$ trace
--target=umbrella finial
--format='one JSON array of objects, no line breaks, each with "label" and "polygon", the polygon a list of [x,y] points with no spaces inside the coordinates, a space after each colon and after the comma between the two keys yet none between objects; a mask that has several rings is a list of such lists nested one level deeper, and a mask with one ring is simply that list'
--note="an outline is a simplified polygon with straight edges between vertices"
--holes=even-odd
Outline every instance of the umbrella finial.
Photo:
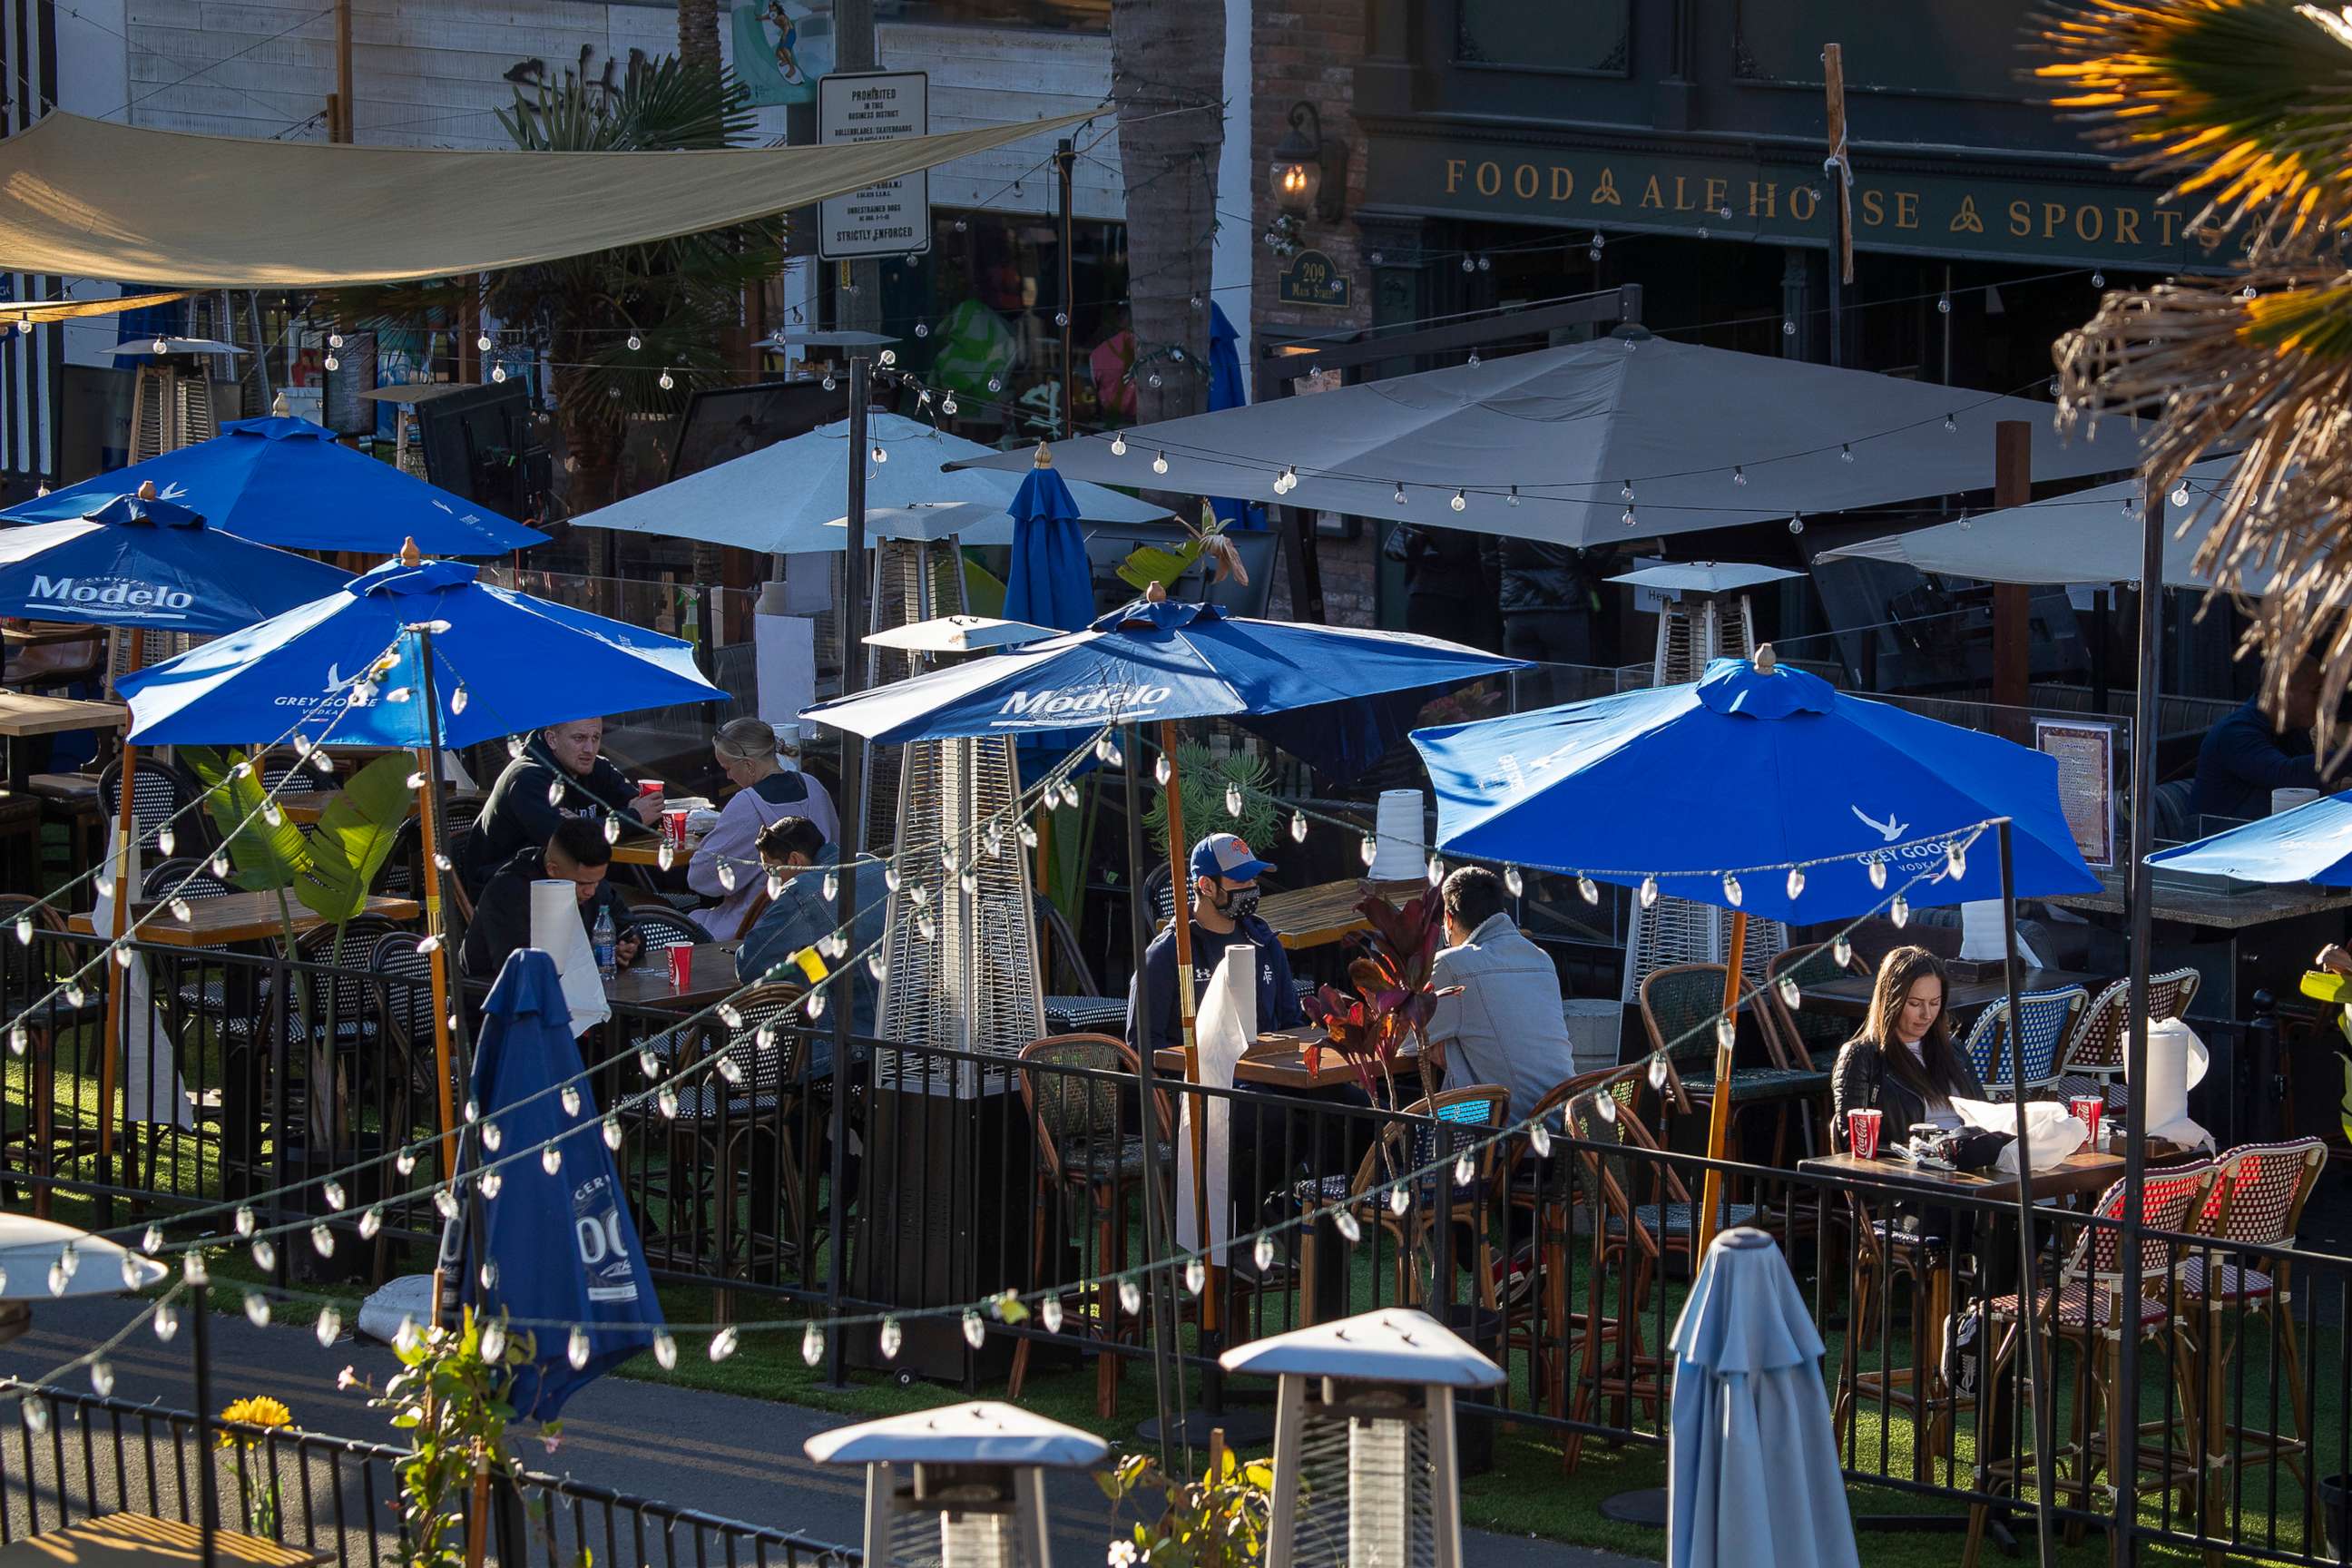
[{"label": "umbrella finial", "polygon": [[423,555],[413,537],[405,539],[399,553],[399,557],[402,566],[412,569],[421,565]]},{"label": "umbrella finial", "polygon": [[271,415],[277,417],[288,417],[291,416],[290,403],[286,392],[281,389],[277,393],[272,401]]},{"label": "umbrella finial", "polygon": [[155,483],[151,479],[142,481],[137,492],[137,499],[142,501],[152,501],[158,500],[158,493]]},{"label": "umbrella finial", "polygon": [[1053,465],[1053,457],[1049,444],[1041,438],[1034,451],[1033,461],[1034,468],[1040,469],[1050,468]]},{"label": "umbrella finial", "polygon": [[1164,584],[1156,579],[1148,585],[1143,596],[1146,603],[1164,603],[1168,596]]},{"label": "umbrella finial", "polygon": [[1777,657],[1771,645],[1767,643],[1759,645],[1751,661],[1753,668],[1759,673],[1769,674],[1773,673],[1777,666]]}]

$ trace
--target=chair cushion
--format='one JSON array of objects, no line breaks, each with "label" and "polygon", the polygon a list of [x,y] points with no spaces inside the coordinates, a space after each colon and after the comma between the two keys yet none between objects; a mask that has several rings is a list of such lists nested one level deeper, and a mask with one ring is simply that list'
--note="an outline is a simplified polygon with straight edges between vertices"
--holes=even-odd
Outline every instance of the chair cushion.
[{"label": "chair cushion", "polygon": [[[2104,1289],[2095,1291],[2080,1281],[2067,1284],[2060,1290],[2056,1308],[2058,1323],[2067,1329],[2079,1331],[2090,1326],[2105,1330],[2111,1327],[2113,1292]],[[2168,1314],[2168,1302],[2158,1298],[2143,1296],[2139,1304],[2140,1327],[2144,1331],[2162,1325]],[[2021,1298],[2016,1293],[1992,1299],[1990,1305],[1994,1315],[2016,1320],[2021,1314]],[[2045,1322],[2052,1307],[2049,1295],[2045,1290],[2038,1299],[2038,1307]]]},{"label": "chair cushion", "polygon": [[[1663,1222],[1659,1205],[1643,1205],[1635,1206],[1635,1217],[1653,1237],[1686,1237],[1694,1232],[1696,1204],[1676,1202],[1664,1205]],[[1733,1203],[1721,1206],[1717,1231],[1754,1224],[1759,1212],[1757,1205]],[[1607,1222],[1612,1235],[1623,1234],[1623,1220],[1613,1214]]]},{"label": "chair cushion", "polygon": [[95,776],[75,773],[45,773],[31,774],[27,781],[28,793],[39,799],[71,806],[99,810],[99,781]]},{"label": "chair cushion", "polygon": [[[1066,1181],[1102,1181],[1139,1177],[1145,1169],[1143,1140],[1139,1133],[1121,1136],[1115,1145],[1077,1142],[1062,1145],[1058,1151]],[[1163,1141],[1157,1151],[1162,1168],[1172,1166],[1176,1152]]]},{"label": "chair cushion", "polygon": [[1047,995],[1043,1001],[1048,1027],[1056,1034],[1083,1033],[1123,1033],[1128,1007],[1123,997],[1062,995]]},{"label": "chair cushion", "polygon": [[[2273,1277],[2263,1272],[2223,1261],[2216,1271],[2216,1299],[2225,1301],[2265,1300],[2273,1295],[2276,1287]],[[2183,1263],[2181,1270],[2182,1289],[2186,1295],[2203,1297],[2206,1293],[2206,1258],[2201,1255],[2193,1255]]]}]

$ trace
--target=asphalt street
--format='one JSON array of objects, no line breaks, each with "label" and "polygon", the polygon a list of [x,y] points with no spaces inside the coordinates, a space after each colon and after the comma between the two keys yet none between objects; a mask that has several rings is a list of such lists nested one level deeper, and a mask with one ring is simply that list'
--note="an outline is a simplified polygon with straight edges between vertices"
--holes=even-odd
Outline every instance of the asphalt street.
[{"label": "asphalt street", "polygon": [[[580,1394],[566,1409],[561,1447],[549,1454],[527,1437],[523,1456],[532,1469],[830,1543],[856,1544],[862,1530],[862,1476],[812,1464],[802,1450],[805,1439],[848,1418],[766,1401],[606,1376]],[[282,1399],[304,1429],[385,1443],[395,1438],[382,1413],[367,1408],[365,1389],[337,1386],[346,1365],[380,1384],[397,1367],[388,1347],[347,1337],[324,1348],[305,1327],[257,1328],[236,1315],[212,1317],[215,1407],[250,1394]],[[162,1462],[151,1494],[142,1472],[123,1489],[124,1468],[104,1443],[22,1443],[10,1432],[0,1446],[11,1534],[24,1531],[36,1497],[53,1518],[60,1473],[79,1515],[94,1484],[101,1506],[128,1506],[174,1516],[184,1458]],[[28,1333],[0,1349],[0,1374],[42,1378],[111,1336],[141,1310],[135,1300],[101,1297],[38,1304]],[[182,1410],[194,1408],[192,1336],[184,1326],[168,1345],[141,1326],[110,1357],[115,1399]],[[1055,1556],[1066,1567],[1100,1563],[1111,1531],[1108,1506],[1088,1477],[1062,1476],[1048,1489]],[[319,1514],[325,1550],[339,1519],[350,1542],[369,1512],[383,1514],[381,1481],[373,1496],[349,1468],[287,1489],[289,1540],[298,1506]],[[1647,1568],[1637,1560],[1517,1537],[1472,1532],[1465,1554],[1484,1568]],[[592,1523],[596,1566],[696,1562],[678,1546],[625,1533],[612,1546]],[[87,1371],[78,1369],[55,1380],[77,1394],[91,1387]]]}]

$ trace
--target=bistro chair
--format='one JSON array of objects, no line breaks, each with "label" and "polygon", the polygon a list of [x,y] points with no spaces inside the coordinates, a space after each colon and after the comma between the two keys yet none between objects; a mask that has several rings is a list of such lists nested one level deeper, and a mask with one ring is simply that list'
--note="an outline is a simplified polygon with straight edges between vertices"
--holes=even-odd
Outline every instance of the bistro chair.
[{"label": "bistro chair", "polygon": [[[1481,1305],[1491,1310],[1499,1305],[1488,1217],[1504,1147],[1492,1134],[1507,1123],[1508,1092],[1498,1085],[1466,1085],[1412,1101],[1393,1120],[1386,1120],[1351,1177],[1301,1182],[1295,1190],[1304,1207],[1342,1204],[1361,1225],[1370,1220],[1396,1241],[1395,1286],[1400,1303],[1421,1304],[1423,1273],[1443,1296],[1433,1243],[1441,1223],[1466,1228],[1473,1250],[1472,1266]],[[1410,1184],[1407,1208],[1402,1216],[1391,1208],[1391,1181],[1419,1172]],[[1472,1181],[1465,1187],[1454,1181],[1454,1164],[1464,1153],[1473,1156]]]},{"label": "bistro chair", "polygon": [[[2121,978],[2104,987],[2091,1003],[2068,1038],[2059,1061],[2053,1090],[2058,1098],[2069,1100],[2078,1095],[2103,1094],[2109,1112],[2119,1116],[2128,1106],[2129,1088],[2123,1079],[2129,1010],[2129,980]],[[2152,1023],[2185,1016],[2202,982],[2200,971],[2186,967],[2148,978],[2148,1019]]]},{"label": "bistro chair", "polygon": [[[1653,1051],[1663,1054],[1669,1063],[1664,1109],[1680,1115],[1713,1105],[1717,1023],[1725,993],[1726,966],[1718,963],[1688,963],[1661,967],[1643,979],[1639,991],[1640,1009]],[[1777,1165],[1785,1157],[1790,1110],[1829,1092],[1829,1073],[1806,1062],[1799,1066],[1788,1057],[1759,991],[1743,984],[1738,1006],[1741,1016],[1755,1019],[1763,1035],[1771,1066],[1734,1067],[1731,1084],[1735,1112],[1769,1109],[1776,1116],[1772,1161]]]},{"label": "bistro chair", "polygon": [[[1657,1416],[1667,1392],[1662,1356],[1646,1352],[1641,1321],[1654,1283],[1666,1266],[1678,1258],[1687,1272],[1694,1261],[1698,1204],[1635,1114],[1637,1076],[1619,1073],[1593,1075],[1601,1081],[1567,1101],[1568,1125],[1579,1149],[1598,1213],[1587,1279],[1587,1333],[1569,1415],[1572,1422],[1586,1421],[1599,1398],[1612,1397],[1622,1407],[1639,1402]],[[1717,1231],[1751,1225],[1769,1226],[1772,1217],[1753,1204],[1726,1202],[1718,1216]],[[1571,1429],[1563,1454],[1563,1470],[1572,1476],[1581,1457],[1582,1434]],[[1613,1266],[1620,1276],[1616,1318],[1608,1318],[1605,1279]],[[1604,1342],[1615,1347],[1607,1367],[1599,1359]]]},{"label": "bistro chair", "polygon": [[[367,955],[366,968],[381,980],[378,988],[387,1070],[383,1080],[386,1097],[381,1111],[388,1142],[407,1141],[419,1130],[437,1123],[437,1040],[434,1024],[430,955],[420,949],[420,933],[396,928],[379,936]],[[453,1005],[461,983],[453,964],[449,979]]]},{"label": "bistro chair", "polygon": [[[2042,1098],[2056,1091],[2059,1054],[2087,1003],[2087,992],[2080,985],[2047,991],[2023,993],[2018,997],[2022,1023],[2020,1033],[2023,1049],[2023,1092],[2027,1098]],[[2012,1063],[2009,1033],[2009,999],[2004,995],[1994,1000],[1980,1012],[1964,1037],[1963,1049],[1991,1100],[2007,1101],[2017,1090],[2011,1080]]]},{"label": "bistro chair", "polygon": [[0,789],[0,881],[11,887],[33,889],[41,885],[42,858],[43,802],[33,794],[11,795]]},{"label": "bistro chair", "polygon": [[[217,842],[207,811],[201,805],[205,791],[182,766],[149,753],[141,754],[134,773],[132,820],[141,849],[152,853],[158,847],[158,837],[168,824],[175,838],[174,849],[194,854],[209,853]],[[111,853],[113,825],[120,821],[120,757],[109,763],[99,776],[98,794],[106,826],[108,853]]]},{"label": "bistro chair", "polygon": [[[17,1080],[26,1097],[22,1108],[0,1102],[0,1169],[42,1179],[27,1184],[33,1214],[47,1218],[51,1202],[50,1179],[60,1163],[96,1145],[96,1123],[84,1124],[78,1104],[68,1111],[68,1126],[57,1126],[56,1054],[60,1037],[103,1023],[106,977],[100,970],[84,980],[85,1000],[76,1007],[62,994],[49,994],[73,969],[86,962],[89,951],[58,942],[67,928],[64,917],[29,894],[0,894],[0,931],[9,931],[21,919],[30,921],[37,931],[31,945],[0,939],[0,1010],[26,1030],[26,1072]],[[13,1181],[0,1190],[11,1208],[26,1203],[24,1194]]]},{"label": "bistro chair", "polygon": [[[1569,1373],[1587,1332],[1614,1335],[1614,1321],[1593,1324],[1586,1312],[1571,1310],[1574,1237],[1593,1233],[1599,1224],[1586,1200],[1590,1187],[1574,1151],[1557,1142],[1545,1155],[1537,1153],[1527,1133],[1514,1141],[1512,1171],[1505,1190],[1507,1261],[1498,1265],[1497,1295],[1505,1313],[1505,1353],[1516,1349],[1528,1355],[1533,1391],[1559,1417],[1569,1413]],[[1609,1068],[1577,1075],[1548,1090],[1526,1120],[1530,1127],[1540,1124],[1556,1141],[1570,1137],[1570,1102],[1617,1079],[1630,1086],[1633,1080],[1622,1068]]]},{"label": "bistro chair", "polygon": [[[2206,1534],[2223,1533],[2221,1499],[2232,1466],[2284,1463],[2308,1497],[2312,1489],[2304,1458],[2309,1450],[2313,1429],[2294,1313],[2290,1310],[2295,1237],[2303,1209],[2327,1162],[2326,1142],[2315,1137],[2288,1142],[2239,1146],[2217,1160],[2218,1181],[2188,1229],[2218,1244],[2212,1250],[2192,1252],[2181,1267],[2181,1292],[2192,1313],[2203,1384]],[[2252,1317],[2270,1319],[2279,1371],[2265,1377],[2273,1392],[2283,1383],[2295,1427],[2291,1436],[2274,1427],[2252,1428],[2230,1421],[2225,1398],[2231,1361]],[[2223,1247],[2273,1249],[2258,1263],[2243,1253],[2231,1261]],[[2314,1521],[2305,1517],[2306,1542]]]},{"label": "bistro chair", "polygon": [[1067,920],[1052,900],[1041,894],[1034,897],[1041,963],[1047,980],[1066,979],[1073,990],[1045,994],[1043,999],[1046,1025],[1056,1035],[1094,1034],[1123,1035],[1126,1022],[1127,997],[1105,994]]},{"label": "bistro chair", "polygon": [[644,963],[652,956],[676,947],[699,945],[711,940],[706,931],[690,918],[665,906],[655,904],[627,910],[615,935],[635,932],[642,939],[643,950],[637,962]]},{"label": "bistro chair", "polygon": [[[1121,1328],[1111,1276],[1125,1267],[1129,1255],[1130,1197],[1140,1197],[1147,1174],[1143,1139],[1127,1129],[1139,1123],[1139,1063],[1123,1041],[1108,1035],[1072,1034],[1042,1038],[1021,1050],[1019,1084],[1038,1146],[1032,1278],[1041,1281],[1052,1278],[1052,1256],[1077,1230],[1081,1275],[1101,1279],[1091,1300],[1079,1303],[1095,1337],[1115,1342],[1129,1331]],[[1176,1131],[1165,1096],[1153,1097],[1160,1183],[1172,1195]],[[1097,1357],[1097,1401],[1101,1419],[1116,1418],[1121,1366],[1118,1356],[1106,1348]],[[1024,1335],[1014,1348],[1006,1397],[1017,1403],[1022,1396],[1033,1341]],[[1139,1318],[1131,1331],[1140,1339]]]},{"label": "bistro chair", "polygon": [[98,776],[85,772],[32,773],[27,781],[27,792],[39,801],[45,824],[57,824],[62,830],[65,858],[63,868],[69,877],[99,863],[107,853],[112,826],[101,808]]},{"label": "bistro chair", "polygon": [[[1830,1069],[1844,1042],[1855,1033],[1853,1020],[1821,1006],[1804,1007],[1801,994],[1809,987],[1864,973],[1852,955],[1841,965],[1832,942],[1823,942],[1786,949],[1768,961],[1765,994],[1766,1016],[1774,1028],[1776,1062],[1789,1068],[1821,1075],[1820,1088],[1803,1099],[1800,1111],[1807,1152],[1817,1147],[1818,1123],[1827,1120],[1831,1104]],[[1790,1005],[1784,993],[1783,982],[1796,985],[1799,1002]]]},{"label": "bistro chair", "polygon": [[[2183,1232],[2195,1221],[2215,1189],[2216,1167],[2204,1163],[2146,1173],[2142,1183],[2141,1295],[2135,1303],[2123,1299],[2124,1219],[2127,1183],[2116,1181],[2102,1194],[2052,1289],[2038,1288],[2036,1325],[2050,1345],[2052,1366],[2061,1344],[2076,1351],[2070,1443],[2054,1459],[2072,1458],[2074,1507],[2088,1510],[2095,1479],[2105,1470],[2109,1489],[2138,1487],[2137,1472],[2150,1456],[2138,1433],[2118,1432],[2122,1336],[2127,1331],[2142,1340],[2176,1339],[2183,1326],[2176,1315],[2182,1269],[2192,1255],[2161,1234]],[[1988,1332],[1994,1344],[1985,1387],[1992,1391],[2021,1349],[2021,1294],[2013,1292],[1986,1302]],[[1983,1493],[2001,1479],[2020,1487],[2032,1464],[2029,1432],[2021,1433],[2017,1460],[1979,1454],[1977,1489]],[[2188,1491],[2200,1486],[2199,1458],[2184,1444],[2171,1455],[2163,1484]],[[2192,1431],[2197,1426],[2198,1394],[2188,1352],[2172,1357],[2183,1417]],[[1971,1505],[1962,1568],[1975,1568],[1991,1505],[1980,1502]],[[2056,1395],[2054,1387],[2037,1391],[2021,1378],[2026,1402]]]}]

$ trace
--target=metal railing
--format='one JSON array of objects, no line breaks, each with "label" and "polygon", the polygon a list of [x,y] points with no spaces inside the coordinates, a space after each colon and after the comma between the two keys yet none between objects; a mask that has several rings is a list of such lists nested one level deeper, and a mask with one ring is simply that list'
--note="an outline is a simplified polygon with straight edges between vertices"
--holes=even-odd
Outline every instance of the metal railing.
[{"label": "metal railing", "polygon": [[[12,1421],[13,1432],[0,1441],[0,1544],[36,1537],[111,1514],[146,1515],[192,1526],[199,1521],[205,1471],[194,1415],[0,1379],[0,1394],[37,1403],[48,1416],[38,1435],[30,1422]],[[212,1490],[220,1529],[257,1534],[318,1554],[337,1568],[384,1568],[411,1561],[411,1542],[394,1468],[407,1455],[399,1447],[297,1430],[215,1422]],[[489,1560],[514,1568],[575,1568],[587,1562],[637,1564],[648,1568],[856,1568],[858,1550],[552,1476],[524,1471],[499,1528],[488,1531]]]}]

